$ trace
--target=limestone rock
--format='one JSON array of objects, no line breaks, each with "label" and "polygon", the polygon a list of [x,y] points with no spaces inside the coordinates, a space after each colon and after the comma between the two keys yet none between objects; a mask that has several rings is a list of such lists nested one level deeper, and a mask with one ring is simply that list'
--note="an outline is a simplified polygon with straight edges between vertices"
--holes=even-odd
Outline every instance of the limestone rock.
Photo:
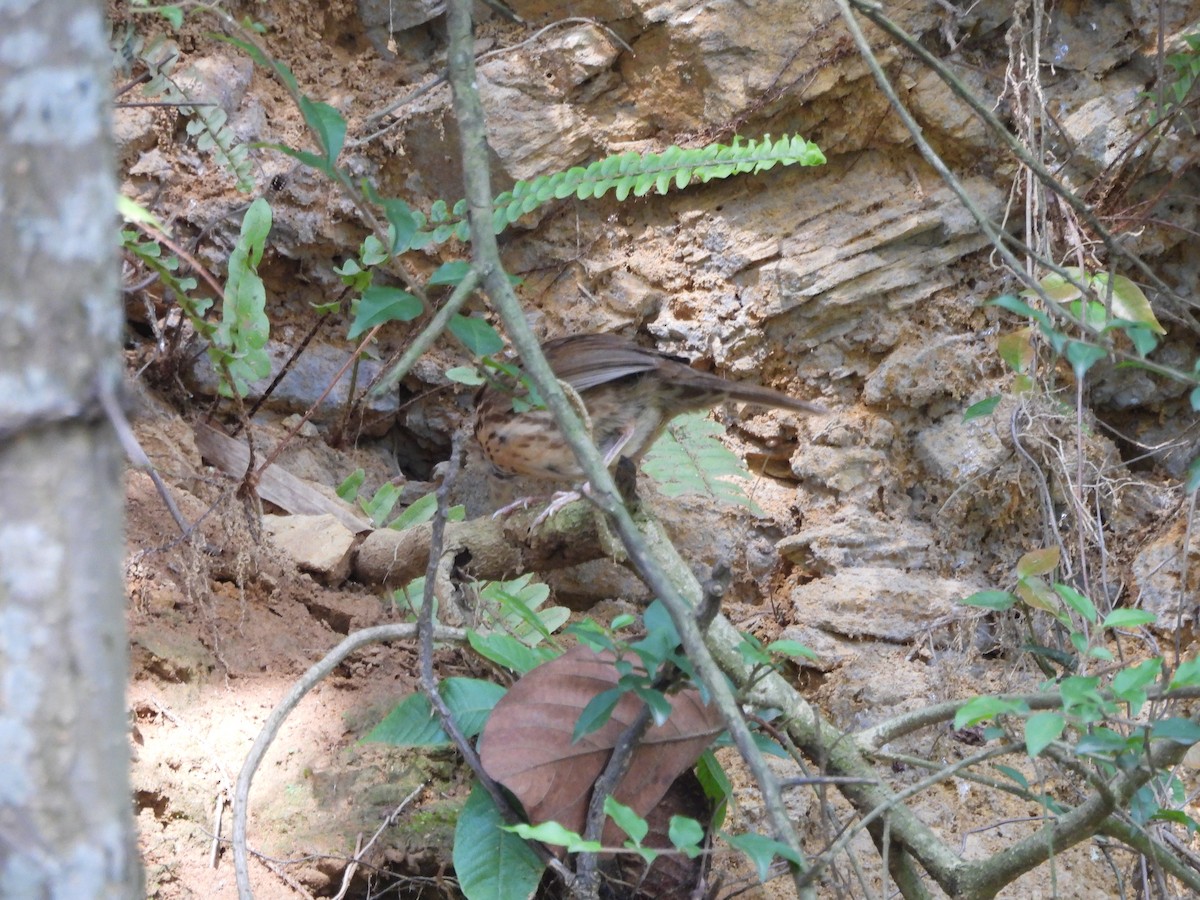
[{"label": "limestone rock", "polygon": [[344,581],[349,574],[352,560],[351,555],[356,536],[333,515],[264,516],[263,525],[277,547],[301,569],[326,584],[335,585]]},{"label": "limestone rock", "polygon": [[[1200,620],[1200,537],[1194,528],[1185,567],[1180,552],[1186,531],[1186,524],[1181,517],[1168,529],[1141,549],[1133,561],[1132,570],[1137,590],[1136,595],[1140,607],[1156,615],[1158,628],[1174,630],[1179,623],[1192,624]],[[1181,584],[1181,570],[1186,569],[1188,580],[1187,584]]]},{"label": "limestone rock", "polygon": [[910,520],[891,521],[875,516],[856,506],[849,505],[817,525],[802,530],[779,541],[776,546],[780,554],[791,561],[823,574],[860,566],[894,566],[898,568],[922,568],[928,561],[935,539],[931,529],[923,523]]},{"label": "limestone rock", "polygon": [[869,566],[844,570],[796,587],[791,596],[796,618],[808,625],[851,638],[868,637],[895,643],[903,643],[913,640],[930,631],[943,628],[966,614],[967,608],[959,605],[958,601],[977,591],[978,587],[962,582],[896,568]]}]

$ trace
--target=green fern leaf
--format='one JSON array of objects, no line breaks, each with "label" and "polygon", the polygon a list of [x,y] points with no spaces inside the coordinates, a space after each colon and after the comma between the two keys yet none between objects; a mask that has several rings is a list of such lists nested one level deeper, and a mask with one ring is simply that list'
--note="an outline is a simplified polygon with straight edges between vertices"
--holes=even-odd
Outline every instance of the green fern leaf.
[{"label": "green fern leaf", "polygon": [[741,459],[722,444],[719,438],[723,433],[721,426],[706,417],[706,413],[698,412],[679,416],[669,424],[666,431],[643,458],[642,471],[652,479],[663,494],[672,497],[688,494],[698,494],[710,497],[721,503],[745,507],[758,514],[762,512],[747,494],[745,488],[750,475]]}]

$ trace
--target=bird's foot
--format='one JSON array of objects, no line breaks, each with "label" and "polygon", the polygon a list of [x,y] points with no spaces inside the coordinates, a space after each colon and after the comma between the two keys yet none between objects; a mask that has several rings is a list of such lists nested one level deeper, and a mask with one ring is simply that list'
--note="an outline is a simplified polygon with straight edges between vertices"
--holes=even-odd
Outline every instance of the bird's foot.
[{"label": "bird's foot", "polygon": [[530,529],[536,528],[552,516],[575,501],[582,499],[590,493],[590,485],[586,483],[578,490],[555,492],[549,504],[534,520],[531,524]]},{"label": "bird's foot", "polygon": [[518,499],[496,510],[490,518],[497,519],[509,516],[513,513],[527,508],[537,502],[545,498],[543,496],[530,495]]}]

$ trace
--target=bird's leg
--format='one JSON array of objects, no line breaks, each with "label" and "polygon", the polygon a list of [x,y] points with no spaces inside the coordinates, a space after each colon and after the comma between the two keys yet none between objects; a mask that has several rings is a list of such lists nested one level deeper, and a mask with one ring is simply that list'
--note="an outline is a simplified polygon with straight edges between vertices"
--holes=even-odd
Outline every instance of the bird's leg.
[{"label": "bird's leg", "polygon": [[[586,493],[587,483],[579,490],[557,492],[551,496],[550,505],[534,521],[530,527],[535,527],[551,515],[575,500],[582,499],[583,494],[580,490]],[[583,423],[590,438],[594,435],[591,418],[583,401],[574,387],[565,381],[559,380],[559,385],[572,407]],[[494,512],[491,518],[496,519],[526,508],[544,497],[534,495],[519,498]],[[618,445],[617,451],[633,435],[632,429]],[[610,462],[611,452],[605,456],[606,465]]]},{"label": "bird's leg", "polygon": [[[569,491],[557,492],[552,498],[550,503],[545,510],[537,516],[531,525],[531,529],[536,527],[569,504],[591,495],[591,487],[590,482],[584,482],[578,489]],[[611,468],[614,461],[619,458],[621,452],[635,433],[635,424],[631,423],[623,432],[611,448],[605,452],[604,461],[606,467]]]}]

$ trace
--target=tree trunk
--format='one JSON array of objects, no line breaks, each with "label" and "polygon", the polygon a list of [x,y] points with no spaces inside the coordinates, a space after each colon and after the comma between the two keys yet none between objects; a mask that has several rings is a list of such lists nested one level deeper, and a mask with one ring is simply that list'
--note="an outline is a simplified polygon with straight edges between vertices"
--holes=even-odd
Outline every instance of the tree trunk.
[{"label": "tree trunk", "polygon": [[122,458],[101,407],[101,396],[113,397],[120,382],[120,313],[114,226],[115,184],[108,112],[110,55],[102,3],[59,0],[0,1],[0,897],[139,897],[141,886],[129,792],[129,755],[124,694],[127,664],[122,573]]}]

